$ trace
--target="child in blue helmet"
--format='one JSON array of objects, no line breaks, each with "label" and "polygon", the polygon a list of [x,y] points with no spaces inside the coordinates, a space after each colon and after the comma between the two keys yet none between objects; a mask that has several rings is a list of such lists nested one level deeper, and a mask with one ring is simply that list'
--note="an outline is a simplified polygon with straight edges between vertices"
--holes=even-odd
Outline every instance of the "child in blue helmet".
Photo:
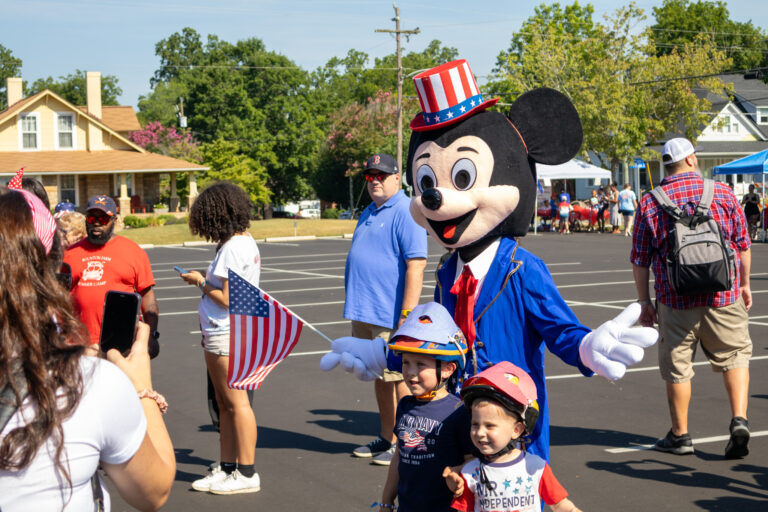
[{"label": "child in blue helmet", "polygon": [[394,459],[398,462],[390,465],[380,504],[380,512],[389,512],[395,508],[395,497],[398,502],[397,509],[402,512],[433,512],[450,511],[451,494],[442,475],[444,467],[461,465],[471,457],[472,446],[469,434],[470,419],[467,409],[461,406],[461,400],[448,390],[455,390],[457,375],[462,374],[468,349],[464,336],[446,309],[439,304],[432,302],[415,307],[387,345],[391,351],[402,354],[402,371],[404,380],[412,394],[401,399],[397,407],[395,429],[397,444]]}]

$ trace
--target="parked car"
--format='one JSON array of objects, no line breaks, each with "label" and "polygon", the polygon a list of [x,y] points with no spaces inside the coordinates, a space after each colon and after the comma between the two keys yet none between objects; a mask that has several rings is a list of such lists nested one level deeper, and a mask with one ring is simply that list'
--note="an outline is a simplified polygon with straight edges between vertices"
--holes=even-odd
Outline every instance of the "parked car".
[{"label": "parked car", "polygon": [[353,217],[352,211],[350,210],[345,210],[341,212],[340,211],[338,219],[352,219]]},{"label": "parked car", "polygon": [[294,219],[299,217],[298,213],[294,213],[287,211],[273,211],[272,217],[275,218],[285,218]]},{"label": "parked car", "polygon": [[319,219],[320,217],[320,210],[311,208],[310,209],[306,209],[302,210],[299,211],[299,216],[300,218],[311,219]]}]

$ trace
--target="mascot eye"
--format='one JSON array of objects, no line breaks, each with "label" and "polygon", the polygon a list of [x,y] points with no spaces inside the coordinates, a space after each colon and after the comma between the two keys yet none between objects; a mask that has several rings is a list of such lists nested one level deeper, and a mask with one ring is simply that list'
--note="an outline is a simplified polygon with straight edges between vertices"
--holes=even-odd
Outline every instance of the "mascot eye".
[{"label": "mascot eye", "polygon": [[455,187],[459,190],[466,190],[472,187],[476,178],[476,169],[474,163],[470,160],[465,158],[457,161],[454,165],[452,171],[452,181]]},{"label": "mascot eye", "polygon": [[423,165],[418,168],[416,178],[416,182],[419,188],[422,192],[427,189],[435,187],[437,183],[436,177],[434,171],[427,165]]}]

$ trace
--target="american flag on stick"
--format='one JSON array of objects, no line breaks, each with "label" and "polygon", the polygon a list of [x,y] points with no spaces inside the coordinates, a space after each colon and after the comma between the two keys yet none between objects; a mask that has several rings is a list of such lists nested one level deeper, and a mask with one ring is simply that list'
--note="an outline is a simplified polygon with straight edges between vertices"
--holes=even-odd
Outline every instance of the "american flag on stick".
[{"label": "american flag on stick", "polygon": [[274,299],[230,269],[228,273],[229,277],[230,349],[228,372],[228,384],[230,388],[246,390],[258,389],[265,378],[294,348],[299,338],[304,322],[298,317]]}]

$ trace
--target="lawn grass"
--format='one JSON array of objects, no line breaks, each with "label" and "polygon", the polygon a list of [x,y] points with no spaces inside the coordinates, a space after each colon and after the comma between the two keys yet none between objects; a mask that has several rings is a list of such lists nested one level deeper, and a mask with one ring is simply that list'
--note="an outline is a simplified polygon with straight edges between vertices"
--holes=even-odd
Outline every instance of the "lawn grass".
[{"label": "lawn grass", "polygon": [[[294,219],[272,219],[252,221],[249,230],[255,239],[263,239],[269,237],[303,236],[307,235],[322,236],[340,236],[347,233],[353,233],[357,220],[317,219],[295,219],[296,227],[294,232]],[[119,234],[128,238],[139,244],[152,244],[157,245],[176,244],[189,241],[203,241],[203,239],[191,234],[186,223],[162,226],[127,229],[122,230]]]}]

